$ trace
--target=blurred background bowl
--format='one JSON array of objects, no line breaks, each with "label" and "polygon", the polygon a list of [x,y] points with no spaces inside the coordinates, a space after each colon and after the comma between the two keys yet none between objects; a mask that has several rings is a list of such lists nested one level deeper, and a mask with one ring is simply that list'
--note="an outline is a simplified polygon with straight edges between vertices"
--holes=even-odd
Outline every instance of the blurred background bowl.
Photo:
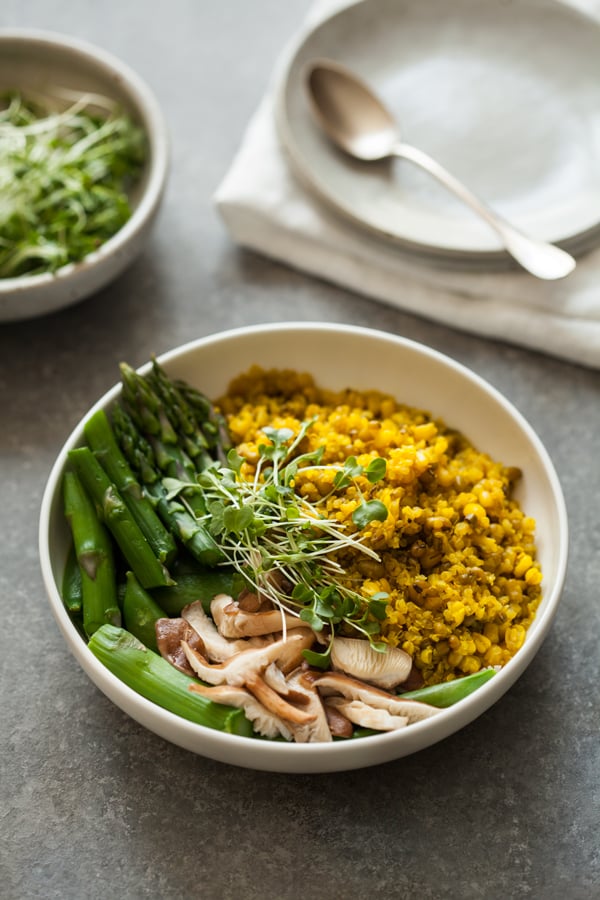
[{"label": "blurred background bowl", "polygon": [[157,214],[167,178],[169,159],[169,144],[166,124],[157,100],[142,79],[125,64],[100,48],[68,36],[42,31],[0,29],[0,95],[15,89],[25,94],[54,85],[80,92],[93,91],[114,100],[146,134],[148,143],[147,157],[141,176],[129,195],[133,214],[116,234],[80,262],[71,263],[51,273],[0,279],[0,321],[21,320],[45,314],[75,303],[96,292],[120,274],[141,251]]},{"label": "blurred background bowl", "polygon": [[523,474],[515,494],[523,509],[537,521],[536,542],[543,575],[542,600],[523,646],[500,672],[469,696],[431,718],[387,734],[327,744],[290,744],[223,734],[178,717],[138,695],[108,671],[90,651],[63,606],[60,589],[70,538],[63,511],[61,487],[69,449],[84,444],[83,424],[98,407],[108,409],[121,392],[116,384],[84,417],[64,444],[49,477],[41,507],[39,541],[42,572],[51,608],[69,648],[90,678],[116,705],[153,732],[193,752],[228,763],[261,770],[296,773],[348,770],[380,763],[411,754],[445,738],[470,722],[496,702],[525,670],[538,651],[550,627],[560,599],[566,569],[568,542],[567,516],[561,487],[552,463],[538,436],[512,404],[478,375],[444,355],[412,341],[373,330],[353,326],[316,323],[291,323],[248,327],[205,337],[164,354],[158,359],[171,376],[185,379],[214,399],[225,392],[232,378],[257,363],[266,368],[287,368],[311,372],[320,386],[338,390],[348,387],[386,391],[402,403],[425,410],[461,432],[479,450],[508,465],[520,467]]}]

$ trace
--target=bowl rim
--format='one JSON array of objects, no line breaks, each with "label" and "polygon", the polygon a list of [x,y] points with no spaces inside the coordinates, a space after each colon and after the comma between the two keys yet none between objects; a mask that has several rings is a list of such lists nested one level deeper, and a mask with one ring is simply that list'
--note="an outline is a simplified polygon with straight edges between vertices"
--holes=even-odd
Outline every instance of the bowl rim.
[{"label": "bowl rim", "polygon": [[[515,406],[487,380],[451,357],[415,340],[369,327],[337,323],[292,321],[244,326],[213,333],[189,341],[157,356],[159,362],[166,365],[188,353],[246,335],[298,331],[341,332],[383,341],[414,351],[452,369],[487,394],[490,399],[504,408],[524,433],[537,454],[550,485],[557,519],[558,557],[555,579],[527,634],[526,643],[493,678],[455,705],[442,710],[435,716],[402,730],[370,736],[368,740],[302,744],[270,741],[220,732],[187,720],[157,705],[135,692],[109,671],[89,650],[68,616],[53,574],[49,543],[50,513],[59,487],[68,449],[81,441],[83,424],[94,411],[112,402],[120,392],[119,382],[107,390],[84,415],[68,436],[53,465],[44,492],[40,511],[38,541],[42,574],[51,609],[70,650],[92,681],[126,714],[169,741],[204,756],[258,770],[292,772],[320,772],[359,768],[399,758],[430,746],[454,734],[490,708],[512,685],[530,664],[546,637],[555,615],[566,576],[569,540],[567,510],[560,482],[549,453],[533,428]],[[242,762],[239,758],[240,748],[255,749],[260,758]],[[146,362],[138,371],[147,371],[152,362]],[[430,739],[436,730],[442,733]]]},{"label": "bowl rim", "polygon": [[68,263],[55,271],[0,279],[0,295],[11,295],[40,289],[83,273],[109,257],[119,254],[123,247],[140,236],[159,204],[166,184],[170,158],[170,140],[165,116],[153,91],[139,74],[129,65],[110,52],[84,39],[54,31],[34,28],[0,28],[0,49],[4,43],[21,44],[25,47],[46,46],[58,52],[65,51],[72,57],[81,57],[109,79],[116,76],[123,90],[131,99],[132,106],[141,114],[143,128],[149,144],[150,152],[146,168],[146,182],[137,204],[130,217],[121,228],[98,248],[79,261]]}]

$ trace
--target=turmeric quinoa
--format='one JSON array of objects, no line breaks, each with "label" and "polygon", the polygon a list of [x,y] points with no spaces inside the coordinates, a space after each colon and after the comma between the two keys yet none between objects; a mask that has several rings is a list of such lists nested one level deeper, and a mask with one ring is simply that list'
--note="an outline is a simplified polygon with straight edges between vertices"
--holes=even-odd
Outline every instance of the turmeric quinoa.
[{"label": "turmeric quinoa", "polygon": [[[364,498],[383,501],[389,512],[385,521],[371,521],[362,532],[363,540],[378,553],[378,561],[348,548],[336,557],[345,572],[341,579],[368,599],[382,591],[388,594],[386,617],[382,625],[382,640],[409,653],[427,685],[451,680],[487,667],[505,665],[522,645],[541,598],[542,575],[536,557],[534,520],[523,512],[512,493],[521,473],[471,446],[466,437],[424,412],[402,404],[383,392],[348,390],[334,392],[319,388],[310,375],[288,370],[264,370],[256,366],[234,381],[219,402],[238,452],[244,459],[242,475],[252,478],[258,458],[258,445],[266,443],[263,427],[288,428],[297,434],[303,422],[315,418],[300,449],[305,453],[324,445],[323,467],[299,468],[294,489],[312,502],[330,493],[335,472],[326,465],[341,464],[352,455],[365,467],[377,456],[387,459],[386,477],[373,485],[363,476],[357,485]],[[326,513],[352,533],[357,532],[351,516],[360,499],[356,484],[334,493],[325,501]]]}]

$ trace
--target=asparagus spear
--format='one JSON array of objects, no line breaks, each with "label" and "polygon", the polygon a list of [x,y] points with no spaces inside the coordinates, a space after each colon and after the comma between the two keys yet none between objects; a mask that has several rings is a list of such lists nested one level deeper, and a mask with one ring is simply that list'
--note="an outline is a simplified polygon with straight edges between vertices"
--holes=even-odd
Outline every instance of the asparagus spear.
[{"label": "asparagus spear", "polygon": [[206,612],[210,612],[210,604],[215,595],[224,593],[236,598],[245,584],[243,577],[231,570],[218,568],[212,570],[190,573],[175,574],[176,583],[172,586],[157,588],[151,591],[152,597],[164,611],[164,615],[175,616],[180,614],[184,607],[197,600],[201,601]]},{"label": "asparagus spear", "polygon": [[100,409],[85,422],[84,431],[87,442],[99,462],[120,493],[128,508],[159,560],[167,565],[174,561],[176,554],[176,545],[173,537],[163,524],[150,501],[143,493],[140,485],[118,445],[108,418],[104,410]]},{"label": "asparagus spear", "polygon": [[175,384],[188,405],[206,440],[213,457],[224,463],[226,462],[228,452],[232,446],[231,440],[224,417],[217,413],[207,397],[187,383],[176,379]]},{"label": "asparagus spear", "polygon": [[122,363],[120,367],[122,379],[122,402],[136,427],[146,438],[153,448],[156,462],[161,470],[169,476],[183,480],[193,480],[196,470],[193,460],[188,453],[174,424],[184,416],[183,411],[175,407],[176,397],[171,397],[172,406],[168,406],[147,380],[126,363]]},{"label": "asparagus spear", "polygon": [[142,642],[145,646],[158,653],[155,628],[155,624],[158,619],[166,617],[166,613],[140,584],[133,572],[129,571],[126,574],[126,583],[123,601],[123,616],[125,628]]},{"label": "asparagus spear", "polygon": [[251,737],[254,733],[251,724],[241,710],[217,704],[189,690],[189,686],[197,680],[182,673],[161,657],[147,648],[127,630],[109,625],[105,625],[94,633],[88,645],[93,654],[118,678],[138,693],[171,712],[193,722],[222,731]]},{"label": "asparagus spear", "polygon": [[[186,419],[185,410],[178,404],[179,400],[174,389],[170,392],[168,404],[155,389],[149,378],[145,378],[125,363],[120,366],[122,377],[122,401],[135,428],[142,433],[151,447],[156,466],[164,475],[183,481],[194,482],[197,471],[195,464],[184,445],[190,443],[191,439],[188,434],[186,442],[175,427]],[[182,496],[193,518],[203,518],[207,512],[204,499],[198,491],[189,492],[183,491]]]},{"label": "asparagus spear", "polygon": [[98,518],[94,505],[89,498],[76,474],[72,472],[65,472],[63,490],[65,514],[71,528],[77,558],[81,574],[83,625],[85,633],[89,638],[104,623],[120,624],[121,618],[117,602],[116,579],[111,539],[103,525]]},{"label": "asparagus spear", "polygon": [[224,417],[217,413],[212,403],[206,396],[186,382],[179,379],[171,380],[154,358],[152,369],[147,378],[157,394],[161,397],[168,411],[173,413],[172,421],[178,433],[190,436],[196,441],[200,449],[205,448],[210,452],[205,454],[196,452],[191,444],[189,452],[199,472],[207,463],[216,458],[225,463],[227,453],[231,446],[231,442]]},{"label": "asparagus spear", "polygon": [[[209,452],[209,442],[202,428],[203,420],[196,417],[193,410],[189,405],[183,393],[175,382],[171,381],[154,359],[152,369],[146,379],[147,385],[153,393],[154,403],[162,405],[169,420],[177,435],[180,445],[190,459],[196,471],[201,471],[212,462],[213,458]],[[211,404],[206,400],[205,418],[208,419]]]},{"label": "asparagus spear", "polygon": [[[162,474],[156,461],[154,450],[144,435],[140,432],[131,416],[119,405],[113,410],[112,417],[115,434],[127,460],[142,482],[146,492],[152,499],[159,515],[164,523],[202,565],[215,566],[222,558],[222,554],[217,544],[204,525],[177,499],[168,499],[166,490],[162,482]],[[203,505],[200,514],[205,514]]]},{"label": "asparagus spear", "polygon": [[[143,439],[136,454],[145,453],[147,467],[149,450],[161,474],[180,480],[194,482],[195,476],[217,457],[223,458],[231,443],[223,419],[217,416],[209,400],[198,391],[180,381],[171,380],[154,359],[152,369],[145,378],[125,363],[121,363],[122,387],[122,402],[130,421],[130,442],[135,430]],[[197,491],[187,492],[183,490],[181,500],[166,501],[182,540],[201,563],[213,566],[223,558],[218,546],[204,525],[196,520],[206,517],[206,506],[202,494]],[[154,494],[159,493],[154,481]]]},{"label": "asparagus spear", "polygon": [[155,587],[173,582],[166,568],[156,556],[114,485],[88,447],[83,447],[69,451],[69,459],[87,491],[94,502],[100,517],[109,529],[127,562],[145,588]]},{"label": "asparagus spear", "polygon": [[71,544],[67,557],[61,587],[61,595],[66,608],[72,616],[78,616],[82,613],[83,599],[82,576],[74,544]]},{"label": "asparagus spear", "polygon": [[[136,418],[136,423],[142,432],[168,447],[177,444],[184,455],[184,470],[191,464],[198,473],[216,459],[224,462],[231,443],[224,418],[218,414],[207,397],[187,383],[177,379],[170,379],[154,358],[151,370],[144,378],[124,362],[120,367],[123,383],[123,400],[130,413]],[[180,477],[177,471],[168,471],[174,477]]]}]

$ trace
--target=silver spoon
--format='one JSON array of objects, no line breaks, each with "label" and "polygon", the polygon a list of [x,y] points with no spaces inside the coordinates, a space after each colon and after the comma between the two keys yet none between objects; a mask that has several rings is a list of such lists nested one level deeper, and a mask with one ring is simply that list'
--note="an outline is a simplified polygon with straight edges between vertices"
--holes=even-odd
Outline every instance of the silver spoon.
[{"label": "silver spoon", "polygon": [[310,64],[307,73],[307,88],[315,118],[330,140],[349,155],[363,161],[376,161],[395,156],[407,159],[422,167],[482,217],[497,233],[505,248],[522,267],[539,278],[549,280],[560,279],[572,272],[576,264],[572,256],[556,246],[530,237],[519,231],[492,210],[456,178],[423,151],[403,142],[396,124],[389,111],[363,82],[343,65],[329,60],[317,60]]}]

